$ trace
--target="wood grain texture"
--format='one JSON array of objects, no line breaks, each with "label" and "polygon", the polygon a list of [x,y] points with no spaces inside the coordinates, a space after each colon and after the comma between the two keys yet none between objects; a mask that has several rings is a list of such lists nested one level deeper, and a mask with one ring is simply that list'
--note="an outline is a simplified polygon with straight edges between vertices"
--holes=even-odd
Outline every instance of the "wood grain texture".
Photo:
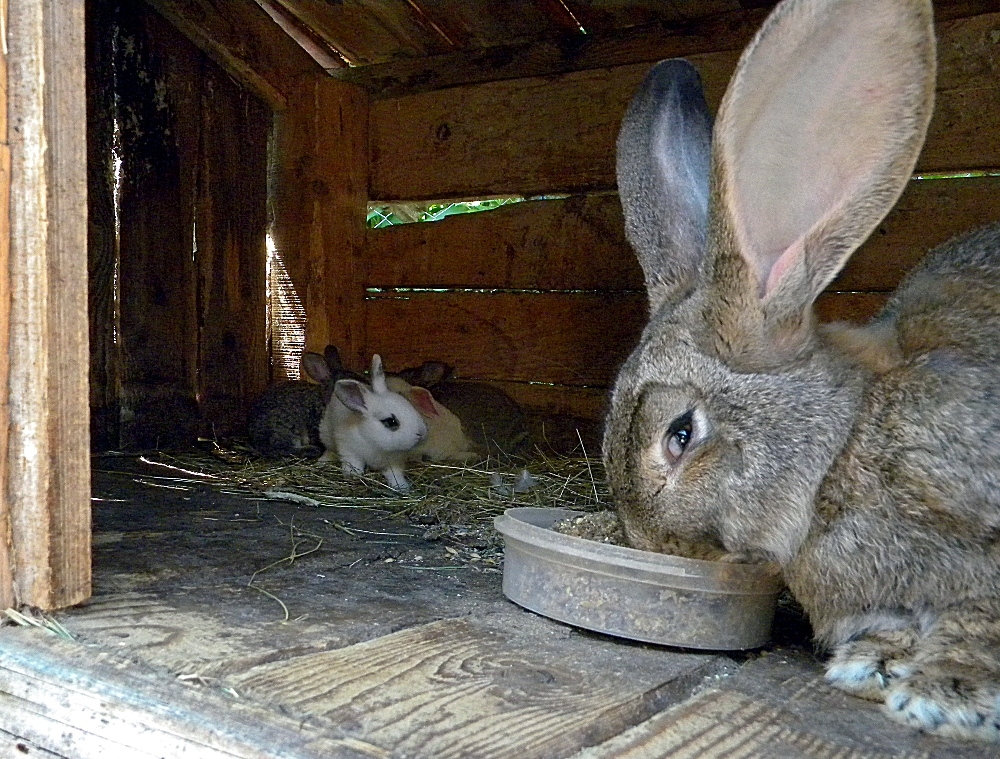
[{"label": "wood grain texture", "polygon": [[[371,196],[375,199],[431,199],[492,196],[505,193],[534,194],[612,189],[615,185],[614,142],[624,110],[649,67],[646,63],[555,76],[503,81],[373,102],[371,114]],[[738,55],[734,52],[692,57],[703,76],[710,105],[716,107]]]},{"label": "wood grain texture", "polygon": [[385,752],[360,740],[331,738],[297,720],[247,704],[213,689],[196,690],[144,668],[78,644],[62,641],[40,632],[6,630],[0,649],[0,730],[20,736],[48,751],[78,759],[133,757],[228,759],[270,759],[278,746],[282,756],[291,759],[385,759]]},{"label": "wood grain texture", "polygon": [[792,716],[778,707],[742,694],[711,689],[675,710],[653,718],[643,725],[598,747],[581,752],[578,759],[724,759],[735,756],[759,757],[792,756],[808,759],[825,759],[836,756],[840,759],[918,759],[927,753],[890,753],[862,748],[849,740],[835,742],[802,728]]},{"label": "wood grain texture", "polygon": [[10,419],[7,496],[10,511],[15,602],[49,609],[79,602],[90,594],[89,450],[88,445],[86,286],[86,161],[83,44],[83,1],[16,2],[8,4],[10,97],[8,105],[11,151],[11,211]]},{"label": "wood grain texture", "polygon": [[[614,146],[622,115],[648,64],[643,63],[605,69],[468,86],[379,101],[372,106],[372,197],[379,199],[443,199],[517,193],[575,192],[615,187]],[[936,110],[929,129],[927,144],[917,166],[919,171],[942,171],[967,168],[1000,166],[1000,116],[991,105],[1000,95],[1000,58],[992,41],[1000,27],[1000,13],[944,22],[938,26],[939,74]],[[732,50],[690,57],[702,75],[710,108],[716,108],[738,56]]]},{"label": "wood grain texture", "polygon": [[829,287],[829,291],[892,290],[897,286],[905,274],[918,263],[931,248],[966,230],[988,223],[1000,221],[1000,177],[937,180],[912,180],[891,212],[852,257],[843,271]]},{"label": "wood grain texture", "polygon": [[119,234],[117,275],[119,322],[117,333],[121,363],[119,369],[119,445],[126,450],[187,444],[199,434],[200,419],[196,397],[198,360],[197,266],[194,253],[193,220],[201,141],[203,54],[155,11],[141,3],[119,4],[114,18],[119,34],[129,36],[133,44],[117,47],[114,84],[121,114],[118,136],[121,160],[118,208]]},{"label": "wood grain texture", "polygon": [[[464,618],[443,620],[335,651],[306,655],[293,660],[262,665],[230,680],[239,692],[348,728],[354,734],[397,755],[442,759],[510,757],[557,759],[622,730],[642,714],[655,712],[669,698],[663,686],[698,672],[697,680],[710,661],[694,659],[680,665],[668,658],[639,671],[612,673],[603,668],[590,672],[572,654],[562,662],[544,652],[545,645],[526,646],[515,633],[489,629]],[[563,650],[571,651],[573,642],[563,638]]]},{"label": "wood grain texture", "polygon": [[320,350],[330,341],[339,346],[346,362],[367,365],[363,304],[365,224],[367,209],[367,143],[368,109],[367,95],[359,88],[326,77],[302,79],[290,96],[288,109],[276,118],[269,180],[273,243],[308,314],[306,350]]},{"label": "wood grain texture", "polygon": [[420,293],[406,299],[379,299],[367,301],[369,348],[381,354],[388,368],[414,366],[432,358],[452,364],[463,378],[548,382],[575,385],[607,385],[636,343],[647,318],[645,294],[600,295],[551,293],[538,295],[512,294]]},{"label": "wood grain texture", "polygon": [[267,143],[273,112],[255,96],[234,84],[226,74],[213,66],[202,68],[197,186],[193,210],[197,268],[198,354],[197,394],[202,416],[211,422],[213,433],[228,436],[244,430],[247,411],[269,382],[266,319]]},{"label": "wood grain texture", "polygon": [[[368,231],[368,283],[378,287],[468,287],[491,288],[640,290],[644,287],[642,271],[624,235],[624,222],[617,193],[601,193],[548,201],[524,202],[484,213],[455,215],[434,223],[408,224]],[[911,181],[898,203],[828,289],[833,290],[890,290],[896,287],[904,274],[918,262],[930,248],[967,229],[1000,219],[1000,176],[979,178]]]},{"label": "wood grain texture", "polygon": [[45,68],[48,193],[48,348],[50,356],[47,375],[49,408],[48,433],[52,438],[53,474],[49,496],[53,549],[50,606],[63,607],[84,601],[91,593],[90,532],[90,480],[87,294],[87,167],[84,0],[55,0],[45,4],[46,48]]},{"label": "wood grain texture", "polygon": [[[10,258],[11,235],[10,212],[11,177],[11,160],[7,118],[8,98],[7,57],[5,50],[0,49],[0,603],[6,608],[15,605],[14,584],[14,562],[10,503],[7,497],[9,476],[8,471],[8,439],[10,423],[9,396],[9,352],[11,305]],[[7,5],[0,2],[0,12],[6,25]]]},{"label": "wood grain texture", "polygon": [[[599,33],[578,34],[514,44],[507,38],[487,47],[447,51],[437,55],[407,57],[337,71],[332,75],[363,87],[378,99],[393,98],[452,87],[503,80],[519,79],[611,67],[726,50],[739,50],[748,43],[765,18],[769,9],[754,8],[749,10],[730,10],[696,19],[684,18],[633,24]],[[660,10],[677,9],[677,5],[661,4]]]},{"label": "wood grain texture", "polygon": [[267,102],[272,109],[282,110],[287,102],[286,90],[299,75],[322,72],[318,64],[267,15],[256,3],[237,0],[145,0],[231,76]]},{"label": "wood grain texture", "polygon": [[[131,449],[189,444],[200,434],[233,434],[243,426],[247,409],[269,380],[266,346],[266,289],[267,141],[272,119],[272,111],[252,93],[242,88],[160,15],[143,4],[121,4],[96,34],[118,32],[132,42],[118,47],[112,72],[111,82],[95,80],[95,87],[114,85],[120,117],[117,127],[121,159],[118,245],[94,263],[95,292],[110,295],[111,304],[95,297],[94,307],[100,310],[101,347],[108,348],[98,372],[113,384],[114,401],[104,405],[117,414],[104,413],[106,425],[117,429],[113,444]],[[112,130],[110,111],[94,113],[99,129]],[[102,236],[101,216],[92,224]]]},{"label": "wood grain texture", "polygon": [[645,281],[637,259],[624,237],[624,222],[617,193],[574,196],[563,200],[523,202],[488,212],[450,216],[439,222],[402,225],[368,231],[368,285],[382,287],[457,287],[560,289],[643,290]]}]

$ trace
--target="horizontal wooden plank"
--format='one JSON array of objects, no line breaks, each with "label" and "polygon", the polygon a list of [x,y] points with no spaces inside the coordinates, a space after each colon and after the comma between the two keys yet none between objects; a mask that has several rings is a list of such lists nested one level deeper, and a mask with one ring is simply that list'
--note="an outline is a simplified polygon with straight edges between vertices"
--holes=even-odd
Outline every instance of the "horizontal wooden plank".
[{"label": "horizontal wooden plank", "polygon": [[414,366],[432,358],[454,365],[461,376],[470,378],[546,382],[580,386],[606,386],[636,343],[648,316],[645,294],[544,293],[540,294],[416,293],[406,298],[381,298],[367,301],[368,346],[381,354],[387,367],[394,369]]},{"label": "horizontal wooden plank", "polygon": [[[381,199],[426,199],[609,189],[615,186],[614,145],[622,114],[649,64],[642,64],[460,87],[376,102],[371,110],[371,197]],[[923,172],[1000,165],[1000,113],[993,105],[1000,97],[1000,78],[992,40],[1000,29],[1000,13],[943,22],[939,27],[939,78],[936,111],[930,126],[928,142],[917,167]],[[710,106],[716,108],[738,56],[734,50],[689,57],[702,73]]]},{"label": "horizontal wooden plank", "polygon": [[601,419],[606,412],[610,390],[606,387],[576,387],[566,385],[495,381],[491,383],[501,388],[525,408],[535,413],[551,415],[564,415],[590,419]]},{"label": "horizontal wooden plank", "polygon": [[831,285],[829,290],[893,290],[904,275],[923,258],[929,249],[968,229],[1000,219],[1000,177],[980,177],[967,179],[913,180],[895,207],[867,241],[852,257],[845,269]]},{"label": "horizontal wooden plank", "polygon": [[519,630],[489,628],[472,618],[442,620],[341,649],[300,656],[295,659],[261,665],[229,680],[242,695],[267,698],[290,712],[345,727],[395,756],[432,757],[438,759],[489,758],[555,759],[574,755],[582,746],[599,742],[642,720],[685,694],[707,674],[721,670],[719,658],[656,651],[640,665],[630,652],[631,669],[621,670],[621,655],[609,671],[607,658],[589,656],[579,637],[528,635]]},{"label": "horizontal wooden plank", "polygon": [[[739,50],[749,41],[766,16],[769,9],[756,8],[725,13],[697,19],[675,19],[671,22],[654,22],[601,35],[588,33],[569,45],[562,39],[534,40],[528,43],[494,45],[481,49],[466,49],[440,55],[402,58],[379,64],[342,69],[332,73],[336,77],[363,87],[376,98],[391,98],[470,84],[534,77],[657,61],[665,58],[696,55],[723,50]],[[669,4],[660,4],[663,9],[676,7]]]},{"label": "horizontal wooden plank", "polygon": [[197,757],[207,759],[268,759],[279,745],[283,757],[306,759],[325,757],[385,757],[374,745],[366,752],[362,741],[330,739],[298,720],[226,695],[215,689],[193,689],[131,661],[125,663],[92,646],[66,642],[44,632],[5,629],[0,650],[0,730],[26,738],[48,751],[80,759],[97,759],[101,757],[155,757],[162,759]]},{"label": "horizontal wooden plank", "polygon": [[642,271],[634,254],[625,239],[621,206],[616,193],[579,196],[557,200],[524,202],[487,212],[451,216],[439,222],[408,224],[374,230],[368,232],[368,285],[386,287],[432,287],[453,286],[509,288],[641,290],[644,286]]},{"label": "horizontal wooden plank", "polygon": [[[757,7],[746,9],[733,2],[726,8],[703,3],[693,4],[660,3],[642,5],[610,3],[574,5],[574,12],[588,33],[574,38],[574,44],[566,44],[566,37],[511,43],[509,36],[486,46],[428,55],[428,48],[423,55],[401,54],[381,57],[384,63],[344,68],[331,72],[334,76],[363,87],[376,98],[390,98],[470,84],[581,71],[728,50],[738,50],[748,43],[770,10],[774,2],[754,2]],[[933,3],[937,22],[1000,11],[998,0],[947,0]],[[624,11],[629,20],[606,18],[619,8]],[[344,30],[343,34],[357,35],[357,29]],[[388,41],[388,49],[394,49],[394,42]]]},{"label": "horizontal wooden plank", "polygon": [[[600,193],[557,200],[524,202],[488,212],[451,216],[440,222],[403,225],[368,231],[368,285],[383,287],[463,287],[562,290],[579,289],[642,290],[643,275],[635,255],[625,239],[620,204],[616,193]],[[987,177],[912,181],[896,206],[830,287],[831,291],[892,290],[930,248],[967,229],[1000,219],[1000,177]]]}]

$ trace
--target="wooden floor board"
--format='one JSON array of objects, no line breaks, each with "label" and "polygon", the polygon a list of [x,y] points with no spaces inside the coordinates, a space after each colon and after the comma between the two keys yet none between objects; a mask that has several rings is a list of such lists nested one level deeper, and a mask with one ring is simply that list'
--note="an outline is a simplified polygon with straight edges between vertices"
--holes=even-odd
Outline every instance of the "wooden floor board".
[{"label": "wooden floor board", "polygon": [[826,684],[816,658],[801,653],[779,651],[749,662],[734,676],[600,745],[582,751],[572,759],[973,759],[992,755],[988,746],[932,738],[888,720],[873,703],[847,695]]},{"label": "wooden floor board", "polygon": [[568,635],[545,642],[524,628],[509,630],[466,618],[439,621],[345,648],[262,665],[226,679],[239,692],[303,714],[318,715],[336,725],[353,725],[366,740],[409,757],[555,757],[570,754],[586,739],[596,741],[616,733],[681,694],[665,694],[668,685],[684,678],[691,687],[720,666],[720,657],[632,650],[628,668],[616,668],[615,656],[596,655],[594,642]]}]

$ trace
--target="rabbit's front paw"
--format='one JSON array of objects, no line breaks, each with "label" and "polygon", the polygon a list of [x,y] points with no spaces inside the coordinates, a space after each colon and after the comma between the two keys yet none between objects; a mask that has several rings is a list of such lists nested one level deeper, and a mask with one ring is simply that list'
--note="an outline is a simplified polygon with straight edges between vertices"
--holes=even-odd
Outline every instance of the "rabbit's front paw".
[{"label": "rabbit's front paw", "polygon": [[886,690],[895,679],[906,676],[909,670],[908,655],[916,640],[914,631],[905,629],[867,634],[859,639],[842,644],[836,648],[826,668],[826,680],[835,686],[858,697],[879,701],[884,699]]},{"label": "rabbit's front paw", "polygon": [[943,672],[933,673],[919,671],[892,683],[885,695],[885,710],[893,719],[924,731],[945,737],[1000,742],[1000,682],[977,679],[971,672],[965,677]]}]

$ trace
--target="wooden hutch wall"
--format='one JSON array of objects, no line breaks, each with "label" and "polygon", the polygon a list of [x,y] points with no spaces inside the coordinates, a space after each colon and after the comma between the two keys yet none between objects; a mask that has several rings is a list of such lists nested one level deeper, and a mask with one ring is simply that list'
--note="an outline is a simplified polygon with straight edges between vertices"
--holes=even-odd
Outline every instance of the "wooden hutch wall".
[{"label": "wooden hutch wall", "polygon": [[[541,413],[599,419],[617,368],[633,346],[647,317],[641,272],[623,234],[614,176],[614,141],[626,103],[652,61],[684,54],[701,70],[711,106],[716,107],[740,51],[767,11],[747,10],[681,34],[628,37],[617,44],[545,45],[510,55],[448,55],[323,72],[256,4],[227,0],[193,5],[171,0],[147,0],[228,74],[265,101],[274,114],[268,193],[272,235],[308,315],[307,349],[337,343],[350,366],[362,369],[375,351],[394,369],[434,358],[454,363],[461,377],[492,380]],[[222,430],[233,427],[237,407],[266,381],[258,311],[262,305],[245,286],[234,304],[224,286],[216,296],[204,283],[231,280],[240,256],[259,256],[260,217],[234,231],[226,219],[250,213],[241,207],[223,210],[222,196],[200,191],[202,172],[219,176],[240,149],[255,151],[240,194],[259,199],[261,142],[245,136],[209,145],[205,124],[232,125],[247,119],[250,97],[223,80],[211,65],[192,53],[189,64],[167,74],[192,93],[211,91],[220,102],[193,95],[181,155],[184,199],[168,226],[182,250],[189,250],[192,208],[197,209],[198,251],[209,251],[208,264],[183,263],[173,324],[147,315],[143,328],[161,338],[170,363],[153,347],[143,357],[137,374],[123,361],[122,388],[132,382],[151,398],[158,383],[184,388]],[[945,2],[937,6],[940,62],[937,107],[918,173],[972,171],[1000,167],[998,44],[1000,16],[989,3]],[[823,319],[867,319],[928,247],[969,226],[1000,218],[1000,177],[986,177],[912,182],[899,204],[817,304]],[[364,229],[366,202],[481,198],[508,195],[566,195],[562,199],[525,202],[495,211],[379,230]],[[147,314],[156,313],[156,288],[144,288],[137,296]],[[174,52],[179,35],[161,28],[157,37]],[[172,374],[145,379],[141,371],[169,366]],[[92,397],[109,383],[93,383]],[[253,121],[263,131],[267,113]]]},{"label": "wooden hutch wall", "polygon": [[265,313],[265,260],[267,147],[273,114],[268,104],[238,84],[168,22],[145,4],[118,0],[94,0],[88,3],[89,139],[89,228],[92,439],[96,448],[144,448],[192,442],[197,435],[229,434],[240,429],[248,404],[268,382]]},{"label": "wooden hutch wall", "polygon": [[[568,193],[568,199],[522,203],[495,211],[368,232],[365,283],[370,288],[451,288],[450,292],[395,294],[367,301],[367,344],[394,367],[436,357],[456,364],[463,376],[502,381],[513,395],[547,410],[593,418],[600,414],[607,387],[637,339],[647,316],[642,274],[625,240],[614,175],[614,141],[627,103],[650,64],[645,62],[588,70],[483,83],[375,100],[370,111],[370,192],[372,199],[401,200]],[[900,279],[929,247],[970,226],[1000,219],[1000,176],[912,182],[899,204],[817,304],[822,319],[865,320],[877,311]],[[1000,168],[1000,13],[968,18],[939,18],[939,79],[936,111],[917,171],[924,173]],[[716,109],[745,39],[738,33],[722,39],[735,48],[689,55],[702,74],[711,108]],[[685,52],[686,39],[651,49],[637,45],[636,58],[648,61]]]}]

